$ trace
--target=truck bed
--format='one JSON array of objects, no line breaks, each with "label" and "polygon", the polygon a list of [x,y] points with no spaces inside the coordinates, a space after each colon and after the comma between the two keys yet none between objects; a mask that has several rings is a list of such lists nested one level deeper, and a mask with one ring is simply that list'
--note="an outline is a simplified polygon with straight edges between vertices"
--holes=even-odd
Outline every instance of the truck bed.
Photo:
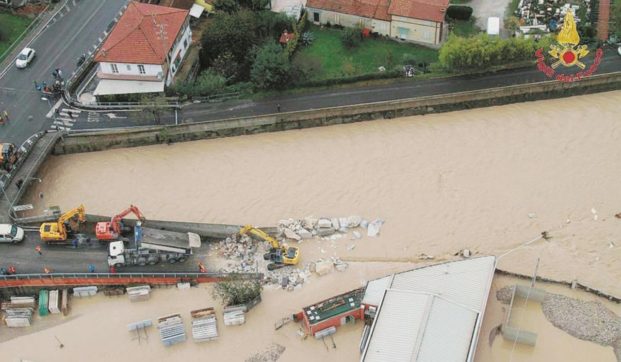
[{"label": "truck bed", "polygon": [[142,244],[149,244],[188,249],[189,248],[196,248],[200,247],[200,238],[198,235],[191,233],[186,233],[163,230],[155,229],[146,227],[142,227]]}]

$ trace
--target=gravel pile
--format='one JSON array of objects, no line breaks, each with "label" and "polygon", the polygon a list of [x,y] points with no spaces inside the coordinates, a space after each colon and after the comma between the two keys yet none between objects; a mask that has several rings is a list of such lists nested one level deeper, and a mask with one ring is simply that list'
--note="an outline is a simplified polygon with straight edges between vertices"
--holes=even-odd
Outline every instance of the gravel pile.
[{"label": "gravel pile", "polygon": [[512,286],[507,286],[500,289],[496,292],[496,296],[497,300],[504,304],[510,304],[513,291],[514,287]]},{"label": "gravel pile", "polygon": [[[621,338],[621,318],[614,313],[599,302],[590,301],[586,302],[560,295],[548,293],[545,298],[542,304],[543,312],[547,319],[556,327],[579,339],[590,341],[606,346],[614,346]],[[618,348],[616,348],[617,355],[619,357]]]},{"label": "gravel pile", "polygon": [[275,343],[270,345],[266,351],[261,353],[258,353],[245,360],[245,362],[270,362],[277,361],[284,352],[286,348],[283,346]]}]

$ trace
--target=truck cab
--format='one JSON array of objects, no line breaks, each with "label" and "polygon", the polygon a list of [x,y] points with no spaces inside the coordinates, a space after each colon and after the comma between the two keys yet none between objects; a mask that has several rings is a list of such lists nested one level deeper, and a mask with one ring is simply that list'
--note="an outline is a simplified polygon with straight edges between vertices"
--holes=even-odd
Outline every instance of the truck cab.
[{"label": "truck cab", "polygon": [[125,261],[124,250],[125,250],[123,241],[114,241],[109,244],[109,248],[108,265],[116,267],[125,265]]}]

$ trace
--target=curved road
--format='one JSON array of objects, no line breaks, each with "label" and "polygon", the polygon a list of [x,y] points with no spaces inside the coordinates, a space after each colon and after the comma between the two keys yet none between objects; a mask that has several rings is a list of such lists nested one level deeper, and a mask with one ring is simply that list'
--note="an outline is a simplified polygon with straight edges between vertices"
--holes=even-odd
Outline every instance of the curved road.
[{"label": "curved road", "polygon": [[10,122],[0,127],[0,140],[4,142],[11,142],[19,144],[33,134],[44,129],[48,129],[53,121],[45,117],[52,105],[45,100],[41,99],[42,94],[35,90],[33,81],[45,81],[50,85],[53,78],[51,74],[55,68],[60,68],[66,78],[76,67],[76,60],[80,55],[93,49],[104,38],[104,33],[126,2],[125,0],[87,1],[69,0],[43,32],[28,45],[38,53],[35,59],[27,69],[17,69],[13,63],[1,73],[0,86],[0,112],[7,110],[10,116]]}]

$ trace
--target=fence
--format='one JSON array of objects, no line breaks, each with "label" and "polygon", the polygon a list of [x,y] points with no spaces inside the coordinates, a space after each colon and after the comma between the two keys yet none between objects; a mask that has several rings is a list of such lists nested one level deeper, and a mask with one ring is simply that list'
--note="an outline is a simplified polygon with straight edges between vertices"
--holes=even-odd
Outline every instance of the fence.
[{"label": "fence", "polygon": [[5,191],[5,186],[9,185],[14,176],[20,168],[25,161],[27,155],[32,149],[38,140],[45,132],[40,132],[31,136],[25,141],[22,144],[18,149],[18,151],[20,154],[17,161],[13,166],[10,172],[7,173],[0,176],[0,187]]},{"label": "fence", "polygon": [[193,273],[176,272],[172,273],[64,273],[0,275],[0,288],[56,286],[63,285],[67,286],[72,285],[76,286],[81,285],[122,285],[138,283],[169,285],[182,281],[194,281],[199,283],[206,282],[216,282],[226,280],[259,280],[263,278],[263,274],[259,273]]}]

